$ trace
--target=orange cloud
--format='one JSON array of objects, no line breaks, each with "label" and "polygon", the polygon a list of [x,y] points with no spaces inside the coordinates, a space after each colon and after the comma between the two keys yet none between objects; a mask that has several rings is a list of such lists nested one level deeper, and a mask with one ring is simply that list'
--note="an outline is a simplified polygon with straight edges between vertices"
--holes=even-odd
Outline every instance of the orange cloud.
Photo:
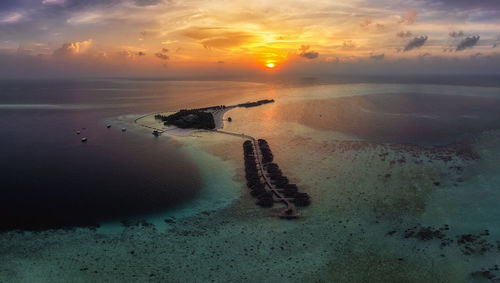
[{"label": "orange cloud", "polygon": [[86,52],[92,43],[91,39],[88,40],[79,42],[72,42],[63,44],[60,48],[56,49],[53,54],[55,56],[68,56],[80,54]]},{"label": "orange cloud", "polygon": [[194,27],[190,28],[183,33],[187,37],[198,40],[200,44],[204,47],[208,49],[225,49],[239,46],[257,41],[258,37],[248,32],[242,31],[235,31],[224,28],[218,27]]}]

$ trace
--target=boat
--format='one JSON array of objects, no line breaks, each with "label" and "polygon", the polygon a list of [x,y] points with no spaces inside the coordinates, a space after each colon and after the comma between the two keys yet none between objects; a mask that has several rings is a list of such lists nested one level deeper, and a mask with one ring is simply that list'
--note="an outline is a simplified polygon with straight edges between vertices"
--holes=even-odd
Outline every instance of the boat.
[{"label": "boat", "polygon": [[122,128],[121,131],[124,132],[126,131],[126,128]]},{"label": "boat", "polygon": [[156,137],[158,137],[161,133],[159,131],[155,130],[151,133]]},{"label": "boat", "polygon": [[108,128],[109,128],[112,126],[110,125],[105,126]]},{"label": "boat", "polygon": [[86,142],[87,140],[86,136],[85,138],[84,136],[81,140],[82,142]]},{"label": "boat", "polygon": [[80,135],[80,131],[76,131],[76,134],[79,135]]}]

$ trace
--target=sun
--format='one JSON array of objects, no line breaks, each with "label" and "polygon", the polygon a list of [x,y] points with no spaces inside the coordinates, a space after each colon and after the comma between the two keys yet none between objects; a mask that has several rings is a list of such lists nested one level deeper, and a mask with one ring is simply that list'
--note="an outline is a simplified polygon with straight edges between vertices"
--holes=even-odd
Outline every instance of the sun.
[{"label": "sun", "polygon": [[276,65],[273,63],[267,63],[266,66],[267,68],[271,69],[275,68]]}]

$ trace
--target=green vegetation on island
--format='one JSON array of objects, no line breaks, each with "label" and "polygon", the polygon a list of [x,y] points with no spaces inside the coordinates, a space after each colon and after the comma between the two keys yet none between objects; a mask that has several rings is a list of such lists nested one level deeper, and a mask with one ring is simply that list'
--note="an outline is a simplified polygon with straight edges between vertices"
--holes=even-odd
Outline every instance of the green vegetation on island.
[{"label": "green vegetation on island", "polygon": [[265,100],[261,100],[254,102],[249,102],[236,105],[239,107],[246,107],[246,108],[259,106],[265,104],[269,103],[273,103],[274,101],[274,99],[268,100],[270,99],[263,99]]},{"label": "green vegetation on island", "polygon": [[197,109],[192,110],[180,110],[179,112],[166,116],[159,114],[155,115],[155,118],[164,122],[164,125],[174,125],[180,128],[208,129],[215,129],[215,123],[213,115],[210,113],[201,111]]},{"label": "green vegetation on island", "polygon": [[[176,126],[180,128],[207,129],[211,130],[216,128],[216,124],[212,113],[206,111],[215,111],[213,112],[224,111],[229,108],[238,107],[244,107],[246,108],[259,106],[264,104],[271,103],[275,102],[274,99],[265,99],[253,102],[248,102],[230,106],[220,105],[201,108],[191,109],[183,109],[176,113],[167,116],[159,114],[155,114],[155,119],[163,121],[165,126],[172,125]],[[232,122],[232,118],[227,118],[228,122]]]}]

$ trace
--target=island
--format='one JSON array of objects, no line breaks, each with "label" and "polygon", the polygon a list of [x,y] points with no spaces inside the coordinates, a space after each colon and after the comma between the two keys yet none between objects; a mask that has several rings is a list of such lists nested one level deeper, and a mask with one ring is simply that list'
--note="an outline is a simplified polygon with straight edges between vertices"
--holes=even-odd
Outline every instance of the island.
[{"label": "island", "polygon": [[[221,129],[223,126],[223,116],[225,112],[233,108],[240,107],[246,108],[259,106],[264,104],[276,102],[272,99],[258,100],[260,101],[242,103],[240,104],[228,106],[224,105],[220,105],[193,109],[183,109],[173,114],[168,115],[156,114],[154,118],[163,122],[165,126],[175,126],[180,129],[193,129],[210,130]],[[226,121],[230,122],[233,120],[229,117]]]},{"label": "island", "polygon": [[181,110],[173,114],[166,116],[159,114],[154,115],[156,119],[163,121],[165,126],[172,125],[179,127],[177,128],[188,129],[186,128],[211,130],[216,128],[214,117],[212,113],[203,111],[198,109],[191,110]]},{"label": "island", "polygon": [[243,107],[247,108],[254,107],[269,103],[273,103],[274,101],[274,99],[263,99],[265,100],[261,100],[254,102],[250,102],[239,104],[238,103],[237,107]]}]

